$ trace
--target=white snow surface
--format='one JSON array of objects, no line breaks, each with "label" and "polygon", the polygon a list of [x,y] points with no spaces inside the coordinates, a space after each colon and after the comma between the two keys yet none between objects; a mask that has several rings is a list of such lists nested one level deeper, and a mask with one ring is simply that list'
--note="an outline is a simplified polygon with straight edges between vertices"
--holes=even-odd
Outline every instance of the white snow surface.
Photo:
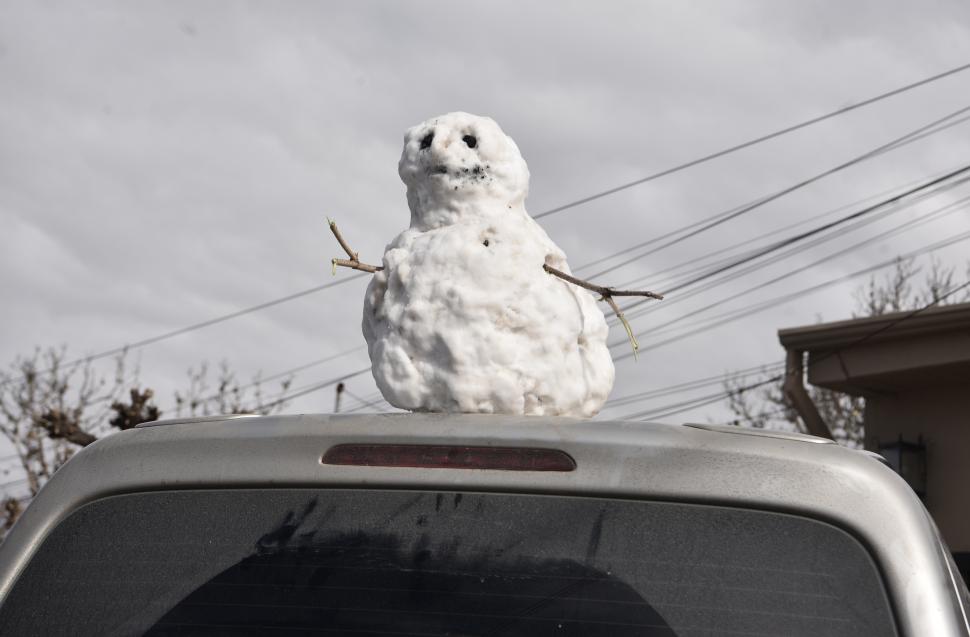
[{"label": "white snow surface", "polygon": [[615,371],[606,343],[608,328],[603,314],[592,294],[543,271],[543,263],[569,273],[564,254],[524,209],[530,173],[515,143],[489,118],[459,112],[438,116],[407,130],[398,172],[406,185],[412,223],[387,246],[383,259],[384,270],[375,274],[366,292],[362,324],[376,382],[388,403],[403,409],[428,412],[468,412],[591,417],[599,411],[612,389]]}]

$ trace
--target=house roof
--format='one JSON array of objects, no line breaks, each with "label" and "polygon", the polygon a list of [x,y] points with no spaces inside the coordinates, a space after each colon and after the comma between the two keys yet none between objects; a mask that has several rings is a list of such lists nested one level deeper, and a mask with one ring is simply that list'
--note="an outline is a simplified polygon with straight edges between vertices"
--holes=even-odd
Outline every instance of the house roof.
[{"label": "house roof", "polygon": [[933,308],[918,312],[906,311],[870,317],[779,330],[779,340],[786,349],[809,352],[808,381],[813,384],[857,395],[875,392],[896,392],[931,384],[970,384],[970,302]]}]

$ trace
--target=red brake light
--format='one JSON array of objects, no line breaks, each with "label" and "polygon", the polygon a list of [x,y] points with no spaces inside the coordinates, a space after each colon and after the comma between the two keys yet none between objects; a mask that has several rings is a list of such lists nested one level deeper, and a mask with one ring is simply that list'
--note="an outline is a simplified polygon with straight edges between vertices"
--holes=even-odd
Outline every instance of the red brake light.
[{"label": "red brake light", "polygon": [[567,472],[575,470],[576,462],[571,456],[560,450],[550,449],[472,446],[381,444],[342,444],[330,448],[321,459],[322,464],[363,466],[502,470],[515,471],[556,471]]}]

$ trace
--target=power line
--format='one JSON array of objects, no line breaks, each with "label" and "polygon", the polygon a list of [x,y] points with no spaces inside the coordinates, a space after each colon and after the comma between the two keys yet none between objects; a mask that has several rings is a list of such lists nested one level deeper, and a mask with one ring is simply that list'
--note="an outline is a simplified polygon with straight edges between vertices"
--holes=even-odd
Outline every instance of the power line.
[{"label": "power line", "polygon": [[263,405],[264,408],[270,408],[290,401],[294,399],[308,394],[371,371],[371,366],[334,378],[315,384],[306,387],[288,394],[278,399]]},{"label": "power line", "polygon": [[[751,307],[736,309],[694,324],[695,325],[708,324],[684,332],[670,338],[641,346],[640,352],[656,349],[660,347],[721,326],[734,321],[766,310],[791,300],[812,294],[823,289],[890,266],[896,262],[895,258],[855,272],[832,279],[808,288],[770,299]],[[937,250],[970,239],[970,231],[968,231],[906,254],[900,258],[909,258]],[[624,353],[614,358],[614,363],[630,358],[633,353]],[[615,347],[623,342],[618,341],[609,346]],[[645,330],[636,336],[642,336],[649,332]],[[676,323],[672,321],[662,325],[667,326]]]},{"label": "power line", "polygon": [[[720,374],[663,387],[627,395],[606,401],[603,408],[614,408],[658,397],[691,391],[713,384],[722,383],[726,375]],[[784,362],[779,363],[765,363],[731,373],[733,377],[743,377],[757,374],[784,367]]]},{"label": "power line", "polygon": [[807,231],[802,232],[754,251],[747,255],[715,268],[663,290],[664,294],[668,295],[679,290],[686,288],[750,262],[754,261],[784,248],[853,220],[858,219],[934,186],[941,184],[970,170],[970,163],[956,170],[912,188],[857,211]]},{"label": "power line", "polygon": [[[918,194],[904,203],[897,202],[889,205],[875,215],[859,220],[841,231],[838,235],[832,234],[819,236],[806,243],[777,254],[758,264],[750,265],[725,277],[691,290],[661,305],[656,305],[627,314],[627,318],[639,316],[649,312],[668,308],[703,291],[730,281],[794,255],[835,239],[878,221],[890,215],[948,191],[970,181],[970,177],[965,177],[929,192]],[[706,272],[731,262],[741,256],[749,256],[755,253],[757,248],[743,253],[720,259],[712,263],[687,270],[682,277],[672,279],[657,287],[664,289],[686,279],[695,272]],[[634,301],[623,309],[629,310],[643,303]],[[699,260],[698,259],[680,264],[676,267],[683,267]],[[651,277],[643,277],[634,281],[645,280]],[[748,242],[743,242],[731,248],[743,245]]]},{"label": "power line", "polygon": [[[357,274],[332,282],[313,287],[236,311],[147,338],[87,356],[81,357],[61,365],[67,367],[112,356],[136,349],[181,335],[189,332],[204,328],[303,297],[359,279],[369,275],[363,273]],[[0,381],[0,387],[15,381],[13,377]],[[38,374],[49,373],[51,369],[39,371]]]},{"label": "power line", "polygon": [[[773,193],[755,200],[738,208],[714,216],[706,223],[695,227],[684,234],[672,239],[649,251],[632,256],[610,267],[590,275],[586,278],[593,279],[618,269],[651,254],[656,253],[741,216],[793,192],[808,186],[826,177],[883,154],[902,147],[921,139],[923,134],[951,119],[970,110],[970,106],[965,106],[949,114],[853,158]],[[640,245],[652,244],[654,239]],[[933,132],[939,132],[942,128]]]},{"label": "power line", "polygon": [[0,483],[0,488],[4,488],[29,482],[29,479],[25,477],[26,478],[21,478],[16,480]]},{"label": "power line", "polygon": [[[607,401],[606,406],[620,406],[647,399],[695,389],[722,381],[724,376],[716,376],[662,388],[639,393]],[[892,259],[876,265],[813,287],[808,290],[793,294],[785,295],[782,300],[787,300],[796,295],[802,295],[810,291],[815,291],[829,285],[856,277],[886,267],[895,263],[897,259]],[[970,238],[970,233],[964,233],[904,255],[900,258],[907,258],[949,245]],[[886,235],[898,232],[910,226],[915,222],[925,221],[925,218],[954,207],[960,202],[958,201],[926,215],[922,218],[909,221],[886,232],[875,238],[882,238]],[[783,363],[775,365],[760,365],[737,373],[742,376],[749,375],[756,370],[764,371],[776,367],[784,367]],[[662,344],[683,338],[683,335],[663,342]],[[857,248],[859,244],[836,254],[839,254]],[[621,360],[631,355],[623,355],[614,360]],[[762,287],[768,284],[763,284],[742,293]],[[744,315],[752,314],[751,310],[745,310]],[[657,345],[648,345],[645,349],[650,349]],[[704,400],[705,396],[699,399],[695,398],[690,400]],[[862,243],[872,242],[871,238]],[[715,326],[709,326],[704,329],[709,329]],[[767,283],[777,282],[777,279]],[[818,262],[809,265],[815,266]],[[740,315],[734,318],[740,318]]]},{"label": "power line", "polygon": [[[332,379],[325,381],[315,381],[311,383],[304,384],[298,387],[286,387],[265,399],[271,401],[273,405],[280,404],[289,400],[291,395],[298,394],[308,389],[325,387],[343,380],[343,377],[336,380]],[[268,407],[270,403],[259,403]]]},{"label": "power line", "polygon": [[[844,229],[838,234],[821,235],[804,244],[774,255],[763,261],[752,263],[743,268],[689,290],[663,304],[628,312],[633,308],[644,304],[640,301],[634,302],[623,308],[628,319],[635,319],[646,314],[667,309],[700,293],[730,282],[754,272],[758,272],[765,267],[831,240],[839,238],[861,227],[886,216],[887,212],[883,211],[870,218],[858,221]],[[915,195],[906,205],[913,205],[970,181],[969,177],[964,177],[959,180],[948,184],[933,191]],[[745,258],[757,255],[754,250],[744,253]],[[925,221],[924,217],[907,223],[919,223]],[[718,264],[727,264],[732,262],[724,260]],[[934,214],[946,209],[945,207],[930,214]],[[894,207],[900,204],[896,202],[889,205]],[[674,287],[679,286],[685,280],[681,280]],[[704,271],[709,274],[712,269]]]},{"label": "power line", "polygon": [[[815,266],[847,253],[901,232],[907,229],[937,220],[964,208],[970,197],[966,196],[947,205],[888,229],[798,268],[787,270],[784,274],[712,304],[693,311],[689,315],[694,315],[739,297],[810,269]],[[682,302],[700,293],[729,282],[800,252],[835,238],[831,235],[818,238],[809,243],[774,256],[763,262],[756,264],[717,280],[709,282],[671,300],[664,306],[664,310],[678,302]],[[628,320],[633,320],[659,307],[655,305],[625,315]],[[846,234],[870,222],[873,219],[865,219],[838,234],[839,239]],[[671,321],[658,327],[663,327],[678,321]]]},{"label": "power line", "polygon": [[370,407],[374,407],[378,405],[382,402],[386,402],[380,392],[374,394],[370,394],[366,397],[362,398],[352,393],[345,389],[345,391],[348,395],[359,403],[356,407],[342,412],[344,414],[356,412]]},{"label": "power line", "polygon": [[963,71],[970,68],[970,62],[941,73],[852,104],[756,138],[663,170],[644,177],[594,194],[535,215],[536,220],[607,196],[706,162],[749,147],[863,107],[938,80]]},{"label": "power line", "polygon": [[[669,322],[662,325],[671,329],[650,330],[653,336],[658,332],[674,331],[678,327],[696,328],[685,331],[672,338],[648,344],[641,351],[655,349],[665,345],[711,329],[715,329],[733,321],[750,316],[792,300],[810,295],[821,290],[891,266],[896,263],[896,258],[843,276],[837,277],[811,287],[768,299],[753,306],[738,308],[683,326]],[[911,252],[906,258],[915,254],[930,252],[970,239],[970,232],[966,232],[918,251]],[[616,346],[622,343],[618,342],[610,346]]]},{"label": "power line", "polygon": [[[749,205],[759,202],[770,195],[766,195],[741,205],[708,217],[642,242],[633,245],[608,255],[586,263],[573,270],[577,272],[610,260],[637,249],[648,246],[691,229],[733,213]],[[897,189],[906,187],[920,182],[922,180],[916,180],[880,192],[829,211],[815,218],[820,218],[866,201],[889,193]],[[947,124],[937,129],[923,133],[906,141],[907,144],[937,133],[970,120],[970,115]],[[761,236],[760,238],[813,221],[813,219],[807,219],[789,225]],[[624,282],[614,286],[619,288],[628,286],[633,282]],[[723,249],[707,255],[708,256],[723,253],[727,249]],[[669,269],[653,273],[654,276],[674,268]],[[928,178],[931,178],[939,175],[933,175]]]},{"label": "power line", "polygon": [[67,365],[90,360],[95,360],[138,348],[229,320],[287,302],[321,291],[338,286],[353,280],[368,276],[362,273],[336,281],[316,286],[294,293],[223,315],[138,341],[75,360]]},{"label": "power line", "polygon": [[254,382],[240,388],[248,388],[267,381],[273,380],[299,372],[337,359],[352,353],[365,349],[366,345],[360,345],[323,358],[319,359],[294,367],[288,369],[263,378],[260,378],[258,382]]},{"label": "power line", "polygon": [[[365,348],[366,346],[360,345],[329,356],[281,371],[269,376],[252,381],[235,389],[241,391],[258,386],[265,382],[292,375],[296,373],[337,359]],[[219,398],[221,394],[215,393],[200,400],[206,402],[215,400]]]},{"label": "power line", "polygon": [[[773,419],[778,416],[787,415],[793,413],[794,409],[790,407],[784,407],[778,409],[760,413],[756,416],[766,420]],[[746,427],[737,419],[731,419],[733,420],[718,423],[723,426],[733,426]],[[791,423],[786,419],[781,419],[785,422]],[[753,429],[757,427],[750,427]]]},{"label": "power line", "polygon": [[[783,380],[784,375],[776,375],[767,379],[727,392],[722,392],[668,405],[658,408],[624,416],[621,418],[628,419],[648,419],[663,418],[721,401],[732,393],[748,391],[765,385]],[[937,305],[959,291],[970,287],[970,279],[964,283],[953,288],[938,298],[871,332],[843,346],[822,355],[808,363],[809,367],[849,349],[857,346]]]},{"label": "power line", "polygon": [[[700,258],[692,258],[672,266],[653,272],[646,276],[638,276],[618,284],[614,287],[621,288],[627,288],[648,281],[655,282],[655,277],[679,270],[715,256],[730,252],[777,234],[829,217],[848,209],[920,183],[925,180],[946,174],[946,170],[933,175],[908,182],[879,192],[840,206],[810,218],[789,224],[776,229],[706,254]],[[701,271],[714,265],[714,262],[703,265],[699,265],[686,271],[685,274]],[[726,263],[739,255],[734,255],[718,259],[715,263]],[[652,283],[658,287],[664,287],[658,283]]]}]

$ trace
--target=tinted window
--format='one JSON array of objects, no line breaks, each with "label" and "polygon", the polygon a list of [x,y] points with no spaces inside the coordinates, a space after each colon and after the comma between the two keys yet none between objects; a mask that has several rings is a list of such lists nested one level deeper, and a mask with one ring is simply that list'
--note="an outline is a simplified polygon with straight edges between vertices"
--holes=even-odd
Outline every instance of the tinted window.
[{"label": "tinted window", "polygon": [[107,498],[82,507],[55,529],[31,561],[0,611],[0,634],[234,635],[245,634],[460,635],[895,635],[890,612],[876,568],[861,545],[845,533],[825,523],[794,516],[712,506],[547,496],[320,490],[249,490],[145,493]]}]

